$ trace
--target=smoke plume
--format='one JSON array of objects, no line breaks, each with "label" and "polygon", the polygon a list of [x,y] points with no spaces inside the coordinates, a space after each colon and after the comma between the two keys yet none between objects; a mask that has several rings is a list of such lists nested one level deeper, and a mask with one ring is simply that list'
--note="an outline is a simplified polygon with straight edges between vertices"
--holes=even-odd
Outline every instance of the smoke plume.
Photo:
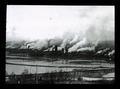
[{"label": "smoke plume", "polygon": [[[115,46],[114,45],[114,8],[112,7],[92,6],[94,7],[84,7],[76,9],[70,12],[70,13],[73,12],[75,13],[72,15],[68,14],[71,16],[70,18],[65,19],[64,15],[65,16],[68,17],[70,16],[66,16],[67,14],[59,13],[62,17],[57,18],[57,13],[55,19],[53,18],[52,22],[50,24],[50,20],[48,26],[52,26],[50,30],[54,28],[57,30],[58,28],[58,32],[56,32],[58,35],[52,36],[47,32],[50,29],[48,28],[44,28],[47,29],[44,33],[39,31],[40,35],[38,33],[38,36],[39,36],[45,33],[46,36],[49,35],[48,38],[40,39],[38,38],[38,40],[35,42],[27,41],[30,46],[31,50],[32,49],[46,50],[53,47],[53,45],[57,45],[60,51],[63,48],[67,47],[68,48],[68,52],[79,51],[83,51],[87,50],[91,51],[95,49],[95,47],[99,46],[99,44],[104,43],[108,41],[112,42],[108,44]],[[16,43],[17,41],[16,42],[12,42],[7,45],[7,48],[27,48],[26,45],[23,45],[27,42],[22,43],[24,42],[20,43],[21,42]],[[51,34],[54,34],[54,31],[56,30],[52,30]],[[61,31],[60,36],[59,33],[59,29],[61,29]],[[110,46],[107,45],[105,48],[109,48]],[[75,18],[73,19],[71,17],[74,17],[75,15]],[[7,39],[9,38],[7,35]],[[17,44],[17,46],[15,45],[13,44]],[[46,22],[47,24],[47,19]],[[30,36],[33,37],[35,36]],[[67,10],[66,8],[65,10]]]}]

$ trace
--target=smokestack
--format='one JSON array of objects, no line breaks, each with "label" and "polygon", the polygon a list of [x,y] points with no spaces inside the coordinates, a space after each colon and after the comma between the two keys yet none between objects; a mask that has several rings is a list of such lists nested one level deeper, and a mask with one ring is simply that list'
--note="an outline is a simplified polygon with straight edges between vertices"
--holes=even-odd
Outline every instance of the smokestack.
[{"label": "smokestack", "polygon": [[55,46],[55,52],[57,52],[58,51],[57,46],[56,44]]},{"label": "smokestack", "polygon": [[64,48],[63,47],[61,51],[62,51],[63,54],[64,52]]},{"label": "smokestack", "polygon": [[30,48],[30,44],[27,43],[27,48],[29,49]]},{"label": "smokestack", "polygon": [[48,40],[48,51],[50,51],[49,46],[50,48],[50,40]]},{"label": "smokestack", "polygon": [[68,53],[68,47],[66,45],[65,49],[65,53]]},{"label": "smokestack", "polygon": [[28,50],[30,47],[30,45],[28,45]]},{"label": "smokestack", "polygon": [[52,50],[53,51],[57,52],[58,50],[58,49],[57,45],[53,45]]}]

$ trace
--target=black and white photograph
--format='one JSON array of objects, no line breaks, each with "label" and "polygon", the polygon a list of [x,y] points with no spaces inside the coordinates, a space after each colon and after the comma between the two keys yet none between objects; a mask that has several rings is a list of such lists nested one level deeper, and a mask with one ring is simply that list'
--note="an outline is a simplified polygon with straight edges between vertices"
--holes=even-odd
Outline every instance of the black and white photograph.
[{"label": "black and white photograph", "polygon": [[115,81],[115,6],[113,5],[106,6],[104,5],[64,5],[6,5],[6,46],[5,55],[6,53],[5,62],[5,83],[8,84],[113,84]]}]

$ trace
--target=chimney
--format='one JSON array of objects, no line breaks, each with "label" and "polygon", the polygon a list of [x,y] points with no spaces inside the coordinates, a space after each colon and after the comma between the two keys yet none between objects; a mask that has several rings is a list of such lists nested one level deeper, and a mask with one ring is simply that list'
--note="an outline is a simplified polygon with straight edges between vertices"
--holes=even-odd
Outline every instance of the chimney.
[{"label": "chimney", "polygon": [[48,40],[48,51],[50,51],[50,48],[49,50],[50,46],[50,40]]},{"label": "chimney", "polygon": [[56,44],[55,46],[55,51],[57,52],[58,51],[57,46]]},{"label": "chimney", "polygon": [[68,53],[68,47],[66,45],[65,49],[65,53]]},{"label": "chimney", "polygon": [[62,51],[63,54],[64,52],[64,48],[63,47],[61,51]]}]

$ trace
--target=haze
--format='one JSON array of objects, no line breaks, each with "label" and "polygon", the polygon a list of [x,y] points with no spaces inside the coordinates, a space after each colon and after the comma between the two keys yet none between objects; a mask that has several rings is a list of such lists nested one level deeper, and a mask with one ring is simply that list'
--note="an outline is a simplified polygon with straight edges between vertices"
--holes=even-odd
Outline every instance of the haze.
[{"label": "haze", "polygon": [[114,40],[114,6],[62,6],[34,5],[7,5],[6,33],[6,39],[7,41],[12,40],[17,40],[21,39],[26,40],[40,40],[56,38],[57,37],[62,38],[66,38],[68,34],[68,39],[70,34],[74,35],[73,34],[82,38],[86,38],[92,41],[96,41],[96,39],[103,40],[103,39],[110,40]]}]

